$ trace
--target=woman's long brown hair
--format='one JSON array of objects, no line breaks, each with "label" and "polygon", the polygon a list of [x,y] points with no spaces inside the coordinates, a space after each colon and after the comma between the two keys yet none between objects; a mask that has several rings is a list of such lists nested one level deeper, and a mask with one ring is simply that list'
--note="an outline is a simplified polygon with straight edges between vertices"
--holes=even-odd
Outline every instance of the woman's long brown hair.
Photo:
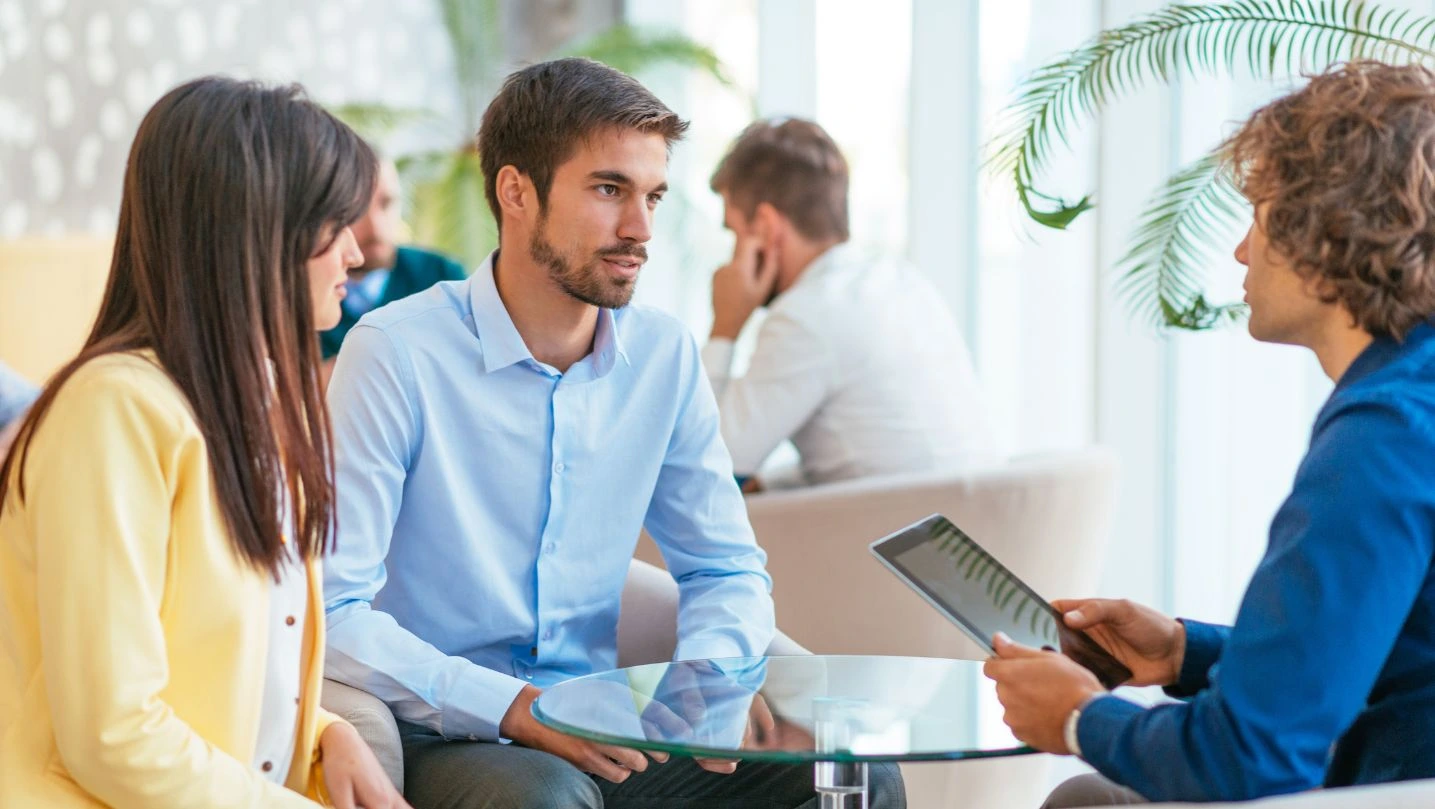
[{"label": "woman's long brown hair", "polygon": [[129,155],[111,269],[98,318],[80,354],[54,375],[27,416],[0,471],[0,505],[14,482],[23,501],[23,468],[32,438],[60,389],[82,364],[110,353],[149,349],[186,397],[206,442],[215,492],[237,554],[258,568],[277,575],[284,553],[281,511],[286,495],[294,518],[296,550],[307,560],[330,549],[334,532],[333,453],[319,375],[320,361],[306,264],[343,227],[359,219],[370,201],[377,165],[371,149],[350,129],[308,99],[298,85],[276,87],[209,76],[184,84],[162,97],[143,119]]}]

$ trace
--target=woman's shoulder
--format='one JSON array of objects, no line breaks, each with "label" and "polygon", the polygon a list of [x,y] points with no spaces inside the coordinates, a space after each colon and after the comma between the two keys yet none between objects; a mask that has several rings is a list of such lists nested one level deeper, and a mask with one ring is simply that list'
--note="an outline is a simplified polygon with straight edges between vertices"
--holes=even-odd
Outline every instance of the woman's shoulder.
[{"label": "woman's shoulder", "polygon": [[58,416],[60,421],[118,408],[128,410],[154,422],[156,426],[187,433],[194,424],[190,409],[184,395],[151,352],[140,350],[105,354],[85,361],[61,385],[55,396],[51,415]]}]

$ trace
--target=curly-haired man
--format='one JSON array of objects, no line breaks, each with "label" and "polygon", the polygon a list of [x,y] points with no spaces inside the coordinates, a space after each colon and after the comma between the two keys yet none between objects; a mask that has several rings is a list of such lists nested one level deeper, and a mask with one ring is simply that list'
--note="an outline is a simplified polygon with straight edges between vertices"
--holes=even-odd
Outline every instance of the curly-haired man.
[{"label": "curly-haired man", "polygon": [[1290,494],[1272,521],[1266,554],[1255,572],[1232,628],[1173,620],[1129,602],[1093,599],[1056,602],[1070,626],[1086,630],[1132,670],[1135,685],[1161,685],[1182,701],[1147,709],[1108,694],[1090,673],[1060,655],[1001,642],[988,666],[1015,735],[1043,751],[1079,755],[1100,772],[1064,783],[1048,802],[1052,807],[1167,800],[1231,800],[1345,785],[1435,777],[1435,353],[1435,72],[1359,61],[1313,78],[1306,87],[1261,109],[1226,143],[1226,156],[1255,212],[1254,224],[1234,255],[1245,267],[1250,333],[1259,340],[1309,347],[1337,386],[1320,412]]}]

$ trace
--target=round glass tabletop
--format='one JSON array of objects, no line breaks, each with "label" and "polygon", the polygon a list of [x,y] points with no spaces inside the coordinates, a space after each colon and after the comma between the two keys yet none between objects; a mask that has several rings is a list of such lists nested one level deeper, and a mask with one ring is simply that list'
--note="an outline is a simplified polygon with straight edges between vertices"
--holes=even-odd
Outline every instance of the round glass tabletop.
[{"label": "round glass tabletop", "polygon": [[995,686],[981,675],[980,661],[904,657],[817,655],[696,660],[638,666],[576,678],[548,688],[533,704],[533,714],[543,724],[579,738],[631,748],[707,758],[794,762],[947,760],[1031,753],[1003,728],[979,727],[976,706]]}]

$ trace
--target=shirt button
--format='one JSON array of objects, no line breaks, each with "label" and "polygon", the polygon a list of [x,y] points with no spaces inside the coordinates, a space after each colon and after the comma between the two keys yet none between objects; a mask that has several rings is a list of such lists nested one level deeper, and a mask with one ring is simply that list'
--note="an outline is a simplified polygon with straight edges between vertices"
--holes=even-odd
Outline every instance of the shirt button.
[{"label": "shirt button", "polygon": [[533,676],[534,675],[530,672],[526,672],[524,676],[527,680],[532,680]]},{"label": "shirt button", "polygon": [[553,633],[551,629],[549,629],[544,632],[543,637],[544,640],[552,640]]},{"label": "shirt button", "polygon": [[559,462],[554,465],[554,472],[558,474],[562,474],[565,470],[566,466],[563,462]]},{"label": "shirt button", "polygon": [[545,554],[550,554],[554,553],[555,549],[555,544],[551,542],[546,544],[545,544],[543,549]]},{"label": "shirt button", "polygon": [[272,762],[266,761],[261,766],[262,771],[266,773],[272,771],[273,767]]},{"label": "shirt button", "polygon": [[286,617],[285,622],[285,626],[293,626],[296,622],[295,616],[290,616]]}]

